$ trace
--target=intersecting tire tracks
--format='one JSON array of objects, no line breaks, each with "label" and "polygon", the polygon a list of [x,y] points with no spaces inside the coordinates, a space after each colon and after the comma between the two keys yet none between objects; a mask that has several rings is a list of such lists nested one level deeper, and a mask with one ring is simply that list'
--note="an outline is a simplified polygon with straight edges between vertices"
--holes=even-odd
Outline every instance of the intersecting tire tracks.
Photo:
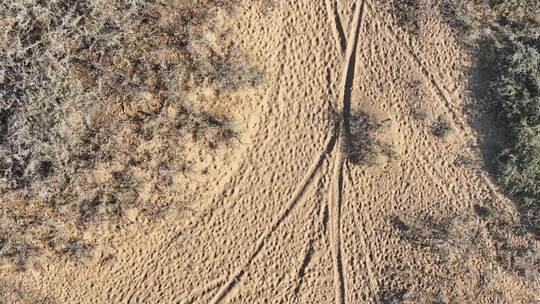
[{"label": "intersecting tire tracks", "polygon": [[[330,220],[330,242],[331,246],[334,274],[335,303],[345,304],[346,287],[341,244],[341,209],[343,201],[343,182],[344,166],[346,162],[346,155],[349,145],[350,122],[349,122],[351,98],[356,66],[356,59],[361,26],[366,2],[362,1],[360,5],[356,5],[351,27],[351,32],[346,40],[336,3],[332,4],[327,0],[327,9],[333,12],[335,24],[334,32],[336,37],[338,50],[345,56],[339,99],[341,103],[342,118],[336,120],[333,129],[329,134],[323,149],[315,158],[297,187],[291,198],[269,227],[258,239],[247,259],[240,267],[234,270],[209,303],[214,304],[220,303],[232,292],[244,275],[247,269],[269,241],[273,234],[286,219],[297,204],[303,199],[306,192],[315,179],[317,173],[324,161],[329,156],[336,150],[334,157],[332,178],[330,183],[328,208]],[[340,149],[335,149],[336,145]]]}]

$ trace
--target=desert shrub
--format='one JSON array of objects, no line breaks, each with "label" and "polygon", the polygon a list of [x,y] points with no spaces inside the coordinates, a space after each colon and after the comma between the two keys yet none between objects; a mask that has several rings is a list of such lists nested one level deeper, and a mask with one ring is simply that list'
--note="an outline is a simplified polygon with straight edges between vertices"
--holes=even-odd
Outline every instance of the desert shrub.
[{"label": "desert shrub", "polygon": [[497,162],[497,180],[508,189],[509,194],[514,197],[523,216],[524,223],[537,235],[540,231],[540,27],[533,18],[540,10],[540,4],[536,1],[519,0],[514,1],[491,1],[484,7],[486,19],[482,21],[470,21],[462,35],[473,37],[469,46],[476,46],[477,66],[482,88],[475,88],[483,106],[492,112],[497,113],[498,120],[504,127],[506,140],[501,148]]},{"label": "desert shrub", "polygon": [[432,134],[436,136],[441,138],[445,138],[451,133],[452,129],[452,127],[449,121],[441,117],[432,125]]},{"label": "desert shrub", "polygon": [[390,158],[395,158],[395,153],[392,146],[375,138],[376,133],[380,131],[383,127],[382,123],[378,122],[370,115],[364,112],[354,112],[350,114],[349,123],[349,134],[348,142],[346,146],[346,152],[348,156],[348,160],[353,164],[360,165],[371,165],[375,163],[378,155],[382,154]]},{"label": "desert shrub", "polygon": [[504,38],[502,47],[494,50],[494,57],[499,63],[496,70],[496,74],[490,88],[490,96],[500,114],[500,119],[508,126],[509,136],[508,145],[501,153],[499,159],[499,179],[519,201],[528,224],[538,232],[540,228],[540,27],[532,27],[512,34]]},{"label": "desert shrub", "polygon": [[[82,227],[95,221],[118,219],[127,208],[158,209],[174,202],[177,175],[184,175],[190,170],[193,160],[188,158],[183,148],[187,144],[206,150],[230,146],[238,135],[233,121],[218,113],[210,113],[193,101],[206,93],[216,98],[262,82],[261,74],[247,63],[227,38],[226,29],[214,24],[219,11],[231,13],[236,1],[207,1],[93,0],[67,1],[16,0],[0,2],[0,207],[3,212],[0,221],[8,224],[15,216],[29,217],[29,226],[42,225],[52,217],[55,222],[47,242],[37,241],[27,230],[6,226],[14,231],[5,233],[0,256],[10,259],[14,248],[32,252],[29,248],[48,248],[55,253],[79,257],[85,256],[90,245],[75,240],[78,234],[73,227]],[[28,215],[28,209],[40,210],[42,214]]]}]

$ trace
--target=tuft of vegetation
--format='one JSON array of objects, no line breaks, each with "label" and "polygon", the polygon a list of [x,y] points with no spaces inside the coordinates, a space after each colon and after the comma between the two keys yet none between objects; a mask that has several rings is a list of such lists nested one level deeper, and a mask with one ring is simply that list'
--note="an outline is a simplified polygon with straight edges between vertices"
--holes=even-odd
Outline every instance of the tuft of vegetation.
[{"label": "tuft of vegetation", "polygon": [[34,292],[26,290],[13,286],[2,280],[0,280],[0,303],[13,304],[53,304],[57,303],[50,297],[45,297],[38,295]]},{"label": "tuft of vegetation", "polygon": [[95,221],[119,219],[127,209],[162,210],[175,202],[180,177],[190,172],[193,163],[184,148],[188,145],[210,153],[215,149],[232,145],[239,134],[229,117],[206,111],[194,101],[209,95],[218,98],[261,82],[261,74],[245,62],[216,20],[219,12],[232,13],[235,1],[212,0],[208,1],[94,0],[66,1],[17,0],[0,2],[0,258],[21,266],[38,252],[45,251],[82,258],[92,246],[79,240],[80,231]]},{"label": "tuft of vegetation", "polygon": [[470,156],[466,155],[460,155],[455,159],[454,164],[456,165],[466,167],[471,167],[477,164],[477,160],[474,158]]},{"label": "tuft of vegetation", "polygon": [[409,32],[416,34],[418,34],[420,30],[420,19],[418,15],[421,10],[422,6],[421,2],[417,0],[391,0],[389,12],[390,11],[394,17],[395,15],[397,25]]},{"label": "tuft of vegetation", "polygon": [[347,149],[348,160],[353,164],[358,165],[373,165],[376,161],[378,156],[382,154],[391,159],[395,158],[395,153],[392,146],[377,139],[376,140],[375,134],[383,128],[383,124],[377,121],[370,115],[364,112],[354,112],[350,114],[349,123],[349,134]]},{"label": "tuft of vegetation", "polygon": [[448,137],[448,136],[452,131],[453,130],[451,125],[449,121],[441,117],[432,125],[432,134],[437,137],[444,138]]}]

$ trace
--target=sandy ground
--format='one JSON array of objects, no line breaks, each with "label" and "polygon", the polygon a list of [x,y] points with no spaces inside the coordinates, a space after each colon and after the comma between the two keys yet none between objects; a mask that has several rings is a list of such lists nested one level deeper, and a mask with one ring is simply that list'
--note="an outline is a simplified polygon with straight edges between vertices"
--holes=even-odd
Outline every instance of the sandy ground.
[{"label": "sandy ground", "polygon": [[[131,224],[109,232],[95,260],[87,263],[50,263],[29,271],[18,278],[26,287],[66,303],[378,303],[383,289],[402,284],[409,289],[430,290],[433,286],[428,275],[442,271],[436,260],[401,242],[389,223],[393,215],[413,217],[418,214],[437,216],[470,212],[473,204],[488,199],[494,200],[501,209],[513,212],[512,203],[502,196],[481,168],[457,166],[455,160],[464,155],[474,155],[478,140],[461,108],[468,102],[466,65],[471,61],[460,49],[449,29],[435,20],[427,21],[429,29],[420,36],[413,37],[401,31],[376,1],[298,0],[278,3],[270,12],[247,0],[232,23],[238,46],[266,71],[265,87],[228,110],[243,120],[245,130],[241,145],[216,173],[199,182],[212,186],[202,201],[192,202],[191,211],[170,216],[150,227],[133,215]],[[349,113],[360,109],[390,123],[379,136],[382,141],[394,145],[396,160],[379,159],[376,166],[354,166],[347,161],[343,148],[348,139]],[[441,115],[454,125],[454,132],[445,140],[434,138],[430,126]],[[493,303],[490,297],[475,297],[469,281],[457,282],[452,286],[470,295],[471,303]],[[494,280],[492,284],[506,284],[509,294],[516,294],[516,304],[522,292],[518,283]],[[426,121],[413,118],[415,112],[427,113]],[[391,277],[396,269],[406,270],[398,279]],[[416,278],[413,283],[406,281],[407,275]]]}]

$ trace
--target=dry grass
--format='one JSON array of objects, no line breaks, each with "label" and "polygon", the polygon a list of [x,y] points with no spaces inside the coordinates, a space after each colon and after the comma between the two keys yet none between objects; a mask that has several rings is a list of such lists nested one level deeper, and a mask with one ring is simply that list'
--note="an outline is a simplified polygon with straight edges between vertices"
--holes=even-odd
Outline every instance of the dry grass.
[{"label": "dry grass", "polygon": [[372,116],[364,112],[354,112],[350,114],[350,128],[348,144],[346,148],[349,161],[353,164],[358,165],[372,165],[376,163],[378,156],[383,155],[390,159],[397,157],[392,146],[386,143],[381,141],[376,138],[377,133],[384,129],[384,123],[378,121]]},{"label": "dry grass", "polygon": [[435,136],[442,138],[446,138],[452,131],[452,126],[450,122],[444,118],[440,117],[433,123],[432,128],[432,134]]},{"label": "dry grass", "polygon": [[216,24],[218,15],[232,13],[235,1],[203,1],[95,0],[67,1],[16,0],[0,3],[0,236],[0,257],[21,267],[33,256],[45,250],[61,255],[84,257],[91,245],[78,241],[81,228],[96,221],[120,219],[127,208],[155,210],[174,204],[176,176],[188,174],[192,164],[183,148],[187,143],[209,151],[233,145],[238,132],[228,117],[205,111],[193,102],[201,93],[210,91],[217,98],[261,82],[261,74],[243,60],[221,24]]},{"label": "dry grass", "polygon": [[[399,277],[393,278],[400,280],[398,284],[402,289],[383,289],[380,294],[385,303],[467,303],[481,299],[504,303],[512,303],[534,301],[534,292],[540,268],[540,249],[534,241],[527,237],[526,232],[517,220],[504,216],[502,212],[490,207],[475,205],[471,213],[443,218],[437,218],[426,215],[420,215],[391,218],[390,223],[402,241],[416,251],[419,259],[426,255],[437,262],[439,270],[431,273],[425,273],[420,277],[408,277],[406,269],[396,271]],[[529,289],[519,297],[505,295],[505,286],[500,285],[501,281],[507,283],[512,282]],[[460,288],[454,288],[461,282],[466,282],[470,287],[474,285],[476,289],[464,294],[459,293]],[[410,290],[406,287],[420,285],[425,281],[428,285],[425,290]],[[413,285],[410,281],[416,281]]]},{"label": "dry grass", "polygon": [[4,281],[0,281],[0,303],[3,304],[55,304],[56,302],[50,298],[37,295],[35,293],[24,290],[11,285]]}]

